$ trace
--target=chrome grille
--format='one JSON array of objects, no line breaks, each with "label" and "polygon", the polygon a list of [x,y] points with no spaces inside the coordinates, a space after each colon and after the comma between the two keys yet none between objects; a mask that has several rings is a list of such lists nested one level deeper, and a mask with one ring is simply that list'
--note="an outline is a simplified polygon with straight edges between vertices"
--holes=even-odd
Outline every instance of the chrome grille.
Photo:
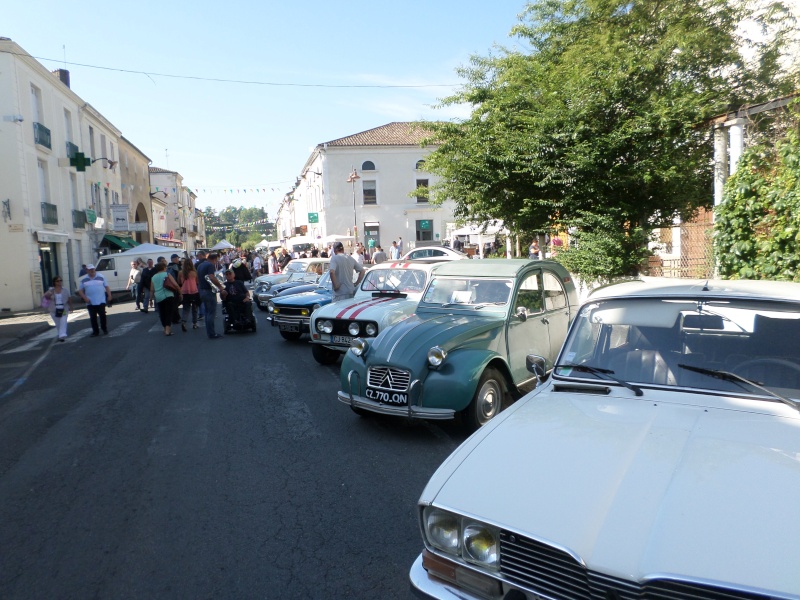
[{"label": "chrome grille", "polygon": [[367,378],[368,385],[375,388],[390,391],[403,392],[407,391],[410,383],[410,372],[390,367],[382,366],[369,367]]},{"label": "chrome grille", "polygon": [[641,586],[637,583],[588,570],[568,553],[543,543],[501,529],[500,538],[500,572],[508,581],[555,600],[769,600],[770,596],[749,592],[720,588],[698,583],[667,580],[651,580]]}]

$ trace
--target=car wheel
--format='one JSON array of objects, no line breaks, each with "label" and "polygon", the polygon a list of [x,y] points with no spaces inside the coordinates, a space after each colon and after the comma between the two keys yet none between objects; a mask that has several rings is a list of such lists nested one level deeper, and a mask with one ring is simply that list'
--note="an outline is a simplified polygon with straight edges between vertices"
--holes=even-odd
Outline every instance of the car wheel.
[{"label": "car wheel", "polygon": [[334,364],[338,361],[339,353],[319,344],[312,344],[312,355],[317,362],[322,365],[329,365]]},{"label": "car wheel", "polygon": [[286,340],[292,341],[300,339],[303,333],[298,332],[294,332],[279,330],[280,335]]},{"label": "car wheel", "polygon": [[483,373],[477,386],[475,394],[470,404],[463,412],[463,417],[470,430],[476,430],[493,418],[502,410],[506,394],[505,389],[505,379],[498,371],[492,368],[487,368]]}]

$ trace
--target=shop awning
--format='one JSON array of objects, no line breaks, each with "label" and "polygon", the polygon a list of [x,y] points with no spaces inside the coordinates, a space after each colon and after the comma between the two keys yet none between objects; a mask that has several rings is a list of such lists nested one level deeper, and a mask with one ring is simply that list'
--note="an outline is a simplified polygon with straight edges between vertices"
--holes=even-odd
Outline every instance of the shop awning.
[{"label": "shop awning", "polygon": [[126,250],[134,248],[140,244],[132,238],[128,237],[121,237],[109,234],[104,235],[104,240],[105,240],[121,249],[122,250]]},{"label": "shop awning", "polygon": [[53,231],[37,231],[36,234],[38,242],[45,243],[53,242],[58,243],[64,243],[68,241],[69,237],[67,233],[61,233]]}]

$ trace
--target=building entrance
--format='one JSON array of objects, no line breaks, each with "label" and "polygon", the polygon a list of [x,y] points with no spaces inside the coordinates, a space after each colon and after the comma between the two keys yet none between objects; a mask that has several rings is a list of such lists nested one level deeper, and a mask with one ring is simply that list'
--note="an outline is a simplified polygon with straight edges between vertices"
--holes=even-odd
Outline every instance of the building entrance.
[{"label": "building entrance", "polygon": [[56,276],[60,274],[58,263],[58,255],[56,243],[39,243],[39,253],[40,267],[42,275],[43,292],[52,287],[52,279]]}]

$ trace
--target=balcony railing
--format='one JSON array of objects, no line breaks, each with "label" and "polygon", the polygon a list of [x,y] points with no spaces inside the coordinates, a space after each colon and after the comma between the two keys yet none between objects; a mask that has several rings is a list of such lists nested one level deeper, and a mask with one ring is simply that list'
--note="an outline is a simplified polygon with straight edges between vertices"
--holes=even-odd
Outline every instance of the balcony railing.
[{"label": "balcony railing", "polygon": [[82,210],[73,210],[72,215],[73,225],[74,229],[84,229],[87,223],[87,219],[86,212]]},{"label": "balcony railing", "polygon": [[67,156],[68,158],[72,158],[79,150],[78,146],[71,142],[67,141],[66,144],[66,148]]},{"label": "balcony railing", "polygon": [[41,202],[42,216],[42,220],[44,224],[58,224],[58,209],[57,205],[52,204],[45,202]]},{"label": "balcony railing", "polygon": [[49,129],[43,125],[37,122],[33,122],[34,134],[34,139],[35,143],[43,146],[51,150],[51,133]]}]

